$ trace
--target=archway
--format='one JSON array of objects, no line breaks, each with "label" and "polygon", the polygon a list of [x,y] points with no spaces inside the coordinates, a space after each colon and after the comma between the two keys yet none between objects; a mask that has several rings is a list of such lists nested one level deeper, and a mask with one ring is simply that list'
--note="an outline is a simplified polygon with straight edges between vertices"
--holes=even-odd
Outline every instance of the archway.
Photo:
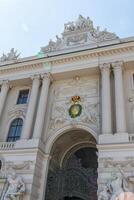
[{"label": "archway", "polygon": [[68,132],[67,132],[60,136],[55,142],[52,147],[51,152],[51,159],[49,167],[47,182],[46,191],[46,195],[45,200],[97,200],[97,169],[98,165],[97,160],[97,156],[96,141],[92,135],[85,131],[81,130],[73,130]]}]

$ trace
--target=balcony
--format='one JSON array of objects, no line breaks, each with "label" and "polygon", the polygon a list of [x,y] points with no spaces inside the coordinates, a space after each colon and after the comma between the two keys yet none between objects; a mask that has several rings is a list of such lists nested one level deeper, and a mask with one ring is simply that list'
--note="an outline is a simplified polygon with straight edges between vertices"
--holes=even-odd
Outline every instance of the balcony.
[{"label": "balcony", "polygon": [[31,149],[38,148],[40,146],[40,142],[42,144],[40,140],[38,139],[30,139],[26,140],[24,139],[20,139],[22,140],[18,140],[15,142],[0,142],[0,151],[5,151],[18,150]]},{"label": "balcony", "polygon": [[11,150],[15,149],[15,146],[16,142],[0,142],[0,150]]},{"label": "balcony", "polygon": [[129,134],[129,141],[130,143],[134,143],[134,132],[133,134]]}]

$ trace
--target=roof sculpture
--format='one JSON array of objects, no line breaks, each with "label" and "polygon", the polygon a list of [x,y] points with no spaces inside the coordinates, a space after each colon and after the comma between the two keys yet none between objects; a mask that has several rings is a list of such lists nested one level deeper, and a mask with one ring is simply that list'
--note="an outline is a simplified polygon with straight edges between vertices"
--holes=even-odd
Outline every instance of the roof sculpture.
[{"label": "roof sculpture", "polygon": [[62,37],[58,37],[60,36],[56,35],[56,41],[50,40],[48,45],[44,47],[41,48],[41,51],[45,53],[60,50],[65,49],[76,46],[86,45],[95,43],[99,43],[101,42],[114,40],[118,39],[118,36],[114,33],[108,32],[105,28],[102,32],[100,29],[100,27],[95,28],[93,24],[93,20],[92,22],[89,17],[86,18],[81,15],[79,15],[78,19],[74,22],[75,21],[69,22],[64,24],[64,32],[62,33]]},{"label": "roof sculpture", "polygon": [[[38,53],[38,57],[44,57],[45,54],[48,53],[59,51],[70,50],[71,48],[82,47],[85,49],[86,45],[89,49],[89,45],[90,47],[93,45],[102,46],[102,44],[107,42],[107,44],[112,43],[119,42],[119,37],[114,33],[108,32],[105,28],[104,30],[100,30],[100,27],[95,28],[93,24],[93,21],[88,17],[86,18],[81,15],[80,14],[78,18],[76,21],[72,21],[64,24],[64,30],[61,37],[60,38],[57,34],[56,37],[56,41],[53,41],[51,38],[47,46],[43,47],[41,47],[41,51]],[[0,58],[0,63],[7,62],[9,61],[14,62],[18,61],[20,54],[13,47],[8,54],[3,53],[3,54]]]},{"label": "roof sculpture", "polygon": [[20,55],[21,54],[16,52],[18,51],[16,50],[13,48],[12,48],[9,53],[5,54],[3,52],[3,54],[0,58],[0,62],[10,61],[14,61],[18,59]]}]

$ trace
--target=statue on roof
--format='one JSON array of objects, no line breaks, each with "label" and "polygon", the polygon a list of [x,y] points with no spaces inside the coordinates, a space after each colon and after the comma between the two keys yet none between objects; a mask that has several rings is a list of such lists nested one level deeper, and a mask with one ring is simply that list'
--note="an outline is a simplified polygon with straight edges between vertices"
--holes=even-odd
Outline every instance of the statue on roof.
[{"label": "statue on roof", "polygon": [[6,55],[8,55],[8,60],[17,60],[20,55],[21,54],[16,52],[18,51],[13,48],[11,48],[10,52]]},{"label": "statue on roof", "polygon": [[73,31],[75,30],[75,26],[74,22],[67,22],[69,23],[65,23],[64,26],[64,32]]},{"label": "statue on roof", "polygon": [[3,53],[0,59],[1,62],[3,62],[7,61],[7,56]]},{"label": "statue on roof", "polygon": [[76,22],[69,22],[65,24],[64,25],[64,32],[74,31],[79,30],[86,29],[90,28],[88,29],[93,29],[93,23],[88,16],[87,18],[86,18],[81,15],[79,15],[78,20],[77,18]]},{"label": "statue on roof", "polygon": [[2,53],[4,54],[0,57],[0,61],[3,62],[8,61],[17,60],[19,57],[20,55],[21,54],[16,52],[18,51],[13,48],[11,48],[10,52],[6,55],[7,54]]},{"label": "statue on roof", "polygon": [[77,20],[75,21],[71,21],[67,23],[64,24],[64,30],[62,34],[62,37],[60,37],[56,35],[56,40],[54,41],[50,40],[48,45],[44,47],[41,48],[41,52],[42,51],[45,53],[61,50],[66,49],[72,47],[76,47],[85,44],[85,45],[89,45],[95,43],[95,44],[101,42],[110,41],[118,39],[118,38],[115,33],[108,32],[106,29],[102,30],[100,30],[100,27],[94,27],[93,22],[89,17],[84,17],[81,15],[79,15]]}]

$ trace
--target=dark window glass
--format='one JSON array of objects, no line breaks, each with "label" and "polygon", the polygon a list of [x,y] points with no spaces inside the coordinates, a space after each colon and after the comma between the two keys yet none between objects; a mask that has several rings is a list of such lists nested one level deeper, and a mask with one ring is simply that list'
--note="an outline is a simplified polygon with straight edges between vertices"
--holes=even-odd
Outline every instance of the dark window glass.
[{"label": "dark window glass", "polygon": [[26,104],[28,99],[29,90],[23,90],[19,92],[19,98],[18,96],[17,104]]},{"label": "dark window glass", "polygon": [[0,171],[2,167],[2,161],[0,159]]},{"label": "dark window glass", "polygon": [[16,118],[18,119],[13,120],[10,126],[8,134],[7,142],[13,142],[20,139],[22,128],[23,124],[23,120],[20,118]]}]

